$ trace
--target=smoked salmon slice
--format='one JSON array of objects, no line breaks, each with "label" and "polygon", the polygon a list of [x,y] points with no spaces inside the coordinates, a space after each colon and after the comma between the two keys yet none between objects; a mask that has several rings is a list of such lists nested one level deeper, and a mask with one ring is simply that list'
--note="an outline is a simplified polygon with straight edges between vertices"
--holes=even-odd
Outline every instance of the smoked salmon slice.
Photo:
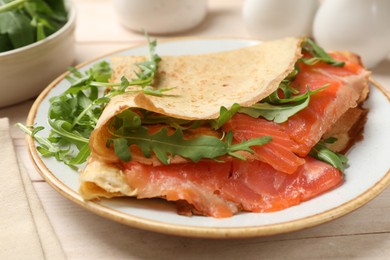
[{"label": "smoked salmon slice", "polygon": [[353,61],[352,57],[349,58],[340,54],[333,54],[334,57],[345,62],[344,67],[335,67],[331,65],[320,62],[314,65],[307,65],[303,63],[299,63],[300,69],[296,79],[293,81],[293,85],[302,93],[307,91],[306,86],[311,90],[315,90],[323,86],[329,84],[326,88],[312,96],[308,107],[289,118],[290,119],[286,122],[281,125],[289,135],[299,146],[297,154],[301,156],[305,156],[309,153],[311,148],[318,142],[325,132],[329,130],[336,121],[351,107],[356,107],[359,102],[364,99],[368,89],[367,80],[369,73],[360,65]]},{"label": "smoked salmon slice", "polygon": [[299,166],[303,164],[305,160],[297,156],[294,152],[298,152],[299,147],[290,137],[282,126],[273,122],[260,118],[255,118],[242,114],[237,114],[221,128],[225,131],[232,131],[234,139],[239,142],[242,142],[253,138],[265,136],[272,136],[272,141],[264,145],[252,148],[255,152],[256,157],[253,158],[272,165],[277,170],[287,173],[294,173]]},{"label": "smoked salmon slice", "polygon": [[241,114],[237,114],[221,128],[225,131],[232,131],[234,137],[237,142],[241,142],[253,138],[263,136],[272,136],[272,141],[260,147],[252,147],[256,154],[256,159],[269,164],[275,169],[282,172],[291,174],[295,172],[299,166],[305,163],[304,157],[309,153],[311,149],[332,126],[349,108],[354,107],[359,103],[367,88],[367,83],[368,72],[351,57],[347,57],[340,54],[333,54],[333,56],[345,62],[345,66],[341,67],[336,67],[322,62],[312,65],[307,65],[299,61],[299,66],[300,70],[292,85],[302,94],[306,92],[308,87],[312,91],[327,85],[326,88],[312,95],[308,107],[289,118],[287,122],[280,124],[274,123],[261,118],[252,118],[249,116]]},{"label": "smoked salmon slice", "polygon": [[130,186],[137,190],[137,199],[159,197],[171,201],[186,201],[194,208],[194,212],[204,215],[219,218],[229,217],[242,210],[253,212],[271,212],[281,210],[298,204],[321,194],[341,184],[343,179],[340,171],[330,165],[307,156],[304,163],[292,174],[286,174],[276,170],[266,163],[259,161],[244,161],[236,159],[222,163],[213,161],[155,166],[155,167],[134,162],[124,164],[126,178]]}]

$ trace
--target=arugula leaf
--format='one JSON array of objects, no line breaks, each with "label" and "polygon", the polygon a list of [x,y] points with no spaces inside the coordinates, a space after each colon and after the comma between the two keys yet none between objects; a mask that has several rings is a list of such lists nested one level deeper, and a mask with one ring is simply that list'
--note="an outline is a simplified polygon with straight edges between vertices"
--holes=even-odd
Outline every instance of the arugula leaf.
[{"label": "arugula leaf", "polygon": [[68,17],[65,7],[64,0],[0,0],[0,32],[1,38],[9,38],[5,41],[12,44],[7,44],[7,48],[1,46],[0,51],[6,51],[22,47],[43,39],[57,31],[66,23]]},{"label": "arugula leaf", "polygon": [[255,152],[249,147],[255,146],[259,146],[263,145],[272,141],[272,137],[270,136],[264,136],[247,140],[237,144],[231,145],[232,139],[232,132],[229,132],[226,137],[228,149],[227,153],[232,156],[233,156],[242,160],[246,159],[242,156],[236,153],[238,151],[247,151],[253,154]]},{"label": "arugula leaf", "polygon": [[[311,95],[312,95],[326,88],[328,84],[313,91],[311,91],[307,85],[307,90],[304,94],[293,96],[288,97],[290,98],[279,98],[278,94],[273,95],[272,100],[273,104],[264,101],[255,104],[250,107],[241,107],[238,112],[246,114],[252,117],[257,118],[261,116],[268,120],[273,121],[276,123],[282,123],[288,120],[288,118],[294,115],[300,111],[306,108],[309,104]],[[271,100],[267,98],[266,100]]]},{"label": "arugula leaf", "polygon": [[[134,144],[140,147],[144,155],[148,158],[150,157],[153,151],[161,162],[168,165],[168,154],[173,155],[180,155],[186,158],[189,158],[196,162],[202,158],[214,158],[221,155],[226,154],[225,147],[220,139],[209,136],[204,136],[191,140],[185,140],[183,136],[183,132],[178,128],[172,135],[168,135],[168,130],[164,126],[161,130],[154,134],[149,134],[147,127],[141,127],[124,135],[118,135],[118,132],[123,130],[120,129],[110,133],[115,137],[119,137],[113,139],[114,149],[118,157],[123,161],[129,161],[128,150],[129,152],[129,146]],[[123,148],[123,140],[126,140],[126,149]],[[124,153],[117,153],[124,150],[127,152]],[[114,147],[119,144],[120,148]]]},{"label": "arugula leaf", "polygon": [[70,143],[72,143],[79,147],[81,144],[81,146],[88,143],[89,139],[85,137],[76,130],[72,129],[73,128],[71,123],[66,121],[60,120],[48,120],[49,124],[52,128],[53,133],[54,132],[60,136],[65,140],[66,140]]},{"label": "arugula leaf", "polygon": [[2,13],[12,11],[21,7],[21,5],[27,0],[0,0],[0,13]]},{"label": "arugula leaf", "polygon": [[210,120],[210,125],[211,125],[213,129],[217,130],[218,129],[232,118],[232,116],[238,112],[240,108],[240,105],[236,103],[234,103],[230,109],[227,109],[227,108],[223,106],[220,108],[220,112],[219,117],[215,120]]},{"label": "arugula leaf", "polygon": [[[275,104],[279,104],[296,103],[303,101],[309,96],[310,96],[324,89],[330,85],[331,84],[327,84],[323,86],[322,87],[312,91],[310,89],[307,85],[306,87],[307,91],[303,94],[293,96],[289,94],[294,90],[292,87],[285,86],[285,89],[283,90],[285,97],[286,98],[280,98],[278,92],[278,90],[274,91],[270,96],[263,100],[261,101],[265,103]],[[285,93],[287,92],[288,94]]]},{"label": "arugula leaf", "polygon": [[322,141],[325,142],[327,144],[331,144],[335,143],[338,139],[334,137],[329,137],[326,139]]},{"label": "arugula leaf", "polygon": [[140,116],[136,113],[131,110],[132,109],[127,109],[122,112],[114,117],[109,123],[109,128],[112,129],[116,129],[116,133],[120,135],[124,135],[128,132],[136,129],[140,127],[142,122]]},{"label": "arugula leaf", "polygon": [[[112,72],[110,64],[104,61],[95,64],[83,73],[75,68],[69,68],[70,74],[66,78],[71,84],[69,88],[63,93],[50,99],[50,105],[48,113],[48,122],[51,128],[49,136],[46,138],[37,135],[36,132],[41,131],[43,127],[30,128],[26,127],[21,124],[18,125],[25,133],[33,137],[40,144],[37,148],[40,153],[44,156],[54,156],[57,160],[62,161],[73,168],[85,162],[90,152],[88,143],[91,132],[93,131],[100,116],[105,106],[113,96],[124,93],[129,85],[137,85],[140,81],[152,83],[157,70],[157,63],[160,59],[154,51],[156,45],[156,41],[150,41],[150,50],[149,57],[154,60],[140,65],[141,70],[138,74],[139,79],[134,82],[130,82],[123,76],[121,82],[116,85],[119,87],[109,88],[111,84],[107,82],[111,77]],[[127,111],[120,124],[125,126],[125,130],[127,131],[140,126],[140,120],[138,115]],[[159,93],[148,89],[146,85],[144,93]],[[108,88],[109,92],[100,91],[99,87]],[[117,145],[120,148],[120,141],[115,141]],[[119,153],[123,154],[123,150]],[[152,71],[154,67],[156,70]]]},{"label": "arugula leaf", "polygon": [[0,0],[0,36],[1,34],[3,39],[5,34],[8,38],[7,42],[10,42],[12,46],[4,47],[0,48],[0,51],[5,51],[22,47],[43,39],[60,29],[66,22],[68,18],[65,7],[64,0]]},{"label": "arugula leaf", "polygon": [[127,162],[131,160],[131,154],[129,150],[128,143],[127,139],[123,138],[115,138],[117,139],[113,139],[114,151],[115,153],[122,161]]},{"label": "arugula leaf", "polygon": [[[137,93],[141,92],[147,95],[158,96],[164,96],[166,91],[167,92],[175,88],[168,88],[156,89],[152,87],[155,76],[158,70],[158,64],[161,60],[161,58],[157,53],[156,55],[155,49],[157,44],[157,40],[150,40],[147,34],[145,34],[148,40],[149,54],[147,60],[136,64],[139,69],[139,71],[135,73],[137,77],[129,81],[126,77],[122,77],[120,82],[109,83],[105,83],[93,81],[90,84],[97,87],[113,87],[113,89],[109,95],[109,97],[127,92]],[[130,86],[138,86],[142,88],[139,90],[125,90]]]},{"label": "arugula leaf", "polygon": [[[45,128],[41,127],[27,127],[20,123],[15,124],[24,132],[28,135],[32,136],[39,145],[36,149],[45,157],[55,157],[58,161],[62,161],[67,165],[76,170],[75,164],[84,159],[84,162],[90,153],[85,148],[82,153],[76,156],[73,156],[74,152],[70,147],[61,147],[52,142],[48,138],[44,138],[37,133]],[[80,158],[84,156],[86,158]]]},{"label": "arugula leaf", "polygon": [[5,34],[8,36],[9,40],[12,44],[12,48],[14,49],[25,46],[34,42],[35,42],[34,28],[30,24],[30,19],[23,14],[19,12],[15,11],[16,12],[8,12],[0,13],[0,34]]},{"label": "arugula leaf", "polygon": [[50,6],[52,10],[55,15],[56,19],[65,21],[67,17],[67,12],[66,10],[64,1],[52,0],[45,0],[46,3]]},{"label": "arugula leaf", "polygon": [[[330,149],[326,147],[325,141],[321,141],[316,144],[311,150],[309,154],[315,158],[325,162],[340,170],[340,172],[344,173],[345,167],[348,161],[347,157],[342,154],[331,151]],[[335,137],[328,141],[332,142],[336,140]]]},{"label": "arugula leaf", "polygon": [[79,151],[78,151],[77,155],[69,160],[68,165],[72,166],[77,165],[79,165],[85,162],[89,156],[90,155],[90,151],[89,144],[87,143],[79,147]]},{"label": "arugula leaf", "polygon": [[289,117],[293,115],[307,107],[309,103],[310,99],[310,95],[306,95],[308,96],[302,101],[296,103],[292,105],[288,104],[284,105],[274,105],[267,103],[259,103],[255,104],[250,107],[244,107],[240,108],[239,112],[248,115],[252,117],[257,118],[261,116],[268,120],[273,121],[276,123],[282,123],[288,120]]},{"label": "arugula leaf", "polygon": [[[153,152],[162,163],[169,164],[169,155],[173,156],[178,155],[196,162],[203,158],[213,159],[226,154],[239,158],[246,159],[235,152],[239,151],[247,151],[253,153],[251,146],[258,146],[270,142],[272,138],[268,136],[253,139],[237,144],[232,144],[232,134],[230,131],[226,136],[225,141],[214,136],[202,135],[192,139],[186,139],[182,130],[186,128],[181,127],[180,123],[191,124],[201,123],[201,121],[192,121],[176,119],[150,112],[137,109],[137,113],[131,109],[127,109],[111,119],[108,125],[108,129],[112,137],[107,142],[107,147],[113,145],[115,154],[123,161],[131,160],[131,154],[129,148],[132,145],[137,145],[141,150],[145,157],[149,158]],[[161,127],[156,133],[149,133],[148,128],[144,126],[153,123],[157,123],[172,124],[174,121],[177,127],[174,128],[173,133],[169,132],[168,127]]]},{"label": "arugula leaf", "polygon": [[13,48],[12,44],[8,36],[8,34],[1,34],[0,32],[0,52],[9,51],[7,50],[12,50]]},{"label": "arugula leaf", "polygon": [[43,127],[26,127],[21,124],[17,124],[25,133],[33,137],[39,145],[36,149],[44,156],[52,156],[68,165],[76,170],[76,166],[84,163],[90,154],[89,143],[89,138],[91,133],[94,129],[97,121],[103,111],[105,102],[96,102],[104,98],[99,97],[98,88],[89,84],[93,80],[97,80],[107,81],[111,74],[110,64],[103,62],[95,65],[89,70],[83,73],[74,68],[69,70],[73,73],[66,78],[72,83],[68,90],[61,94],[53,97],[49,100],[50,104],[48,112],[48,122],[51,128],[49,136],[45,138],[35,134],[43,129]]},{"label": "arugula leaf", "polygon": [[111,67],[109,63],[105,61],[103,61],[93,65],[91,69],[89,70],[89,74],[93,77],[95,81],[102,82],[108,82],[111,77],[112,73],[112,71]]},{"label": "arugula leaf", "polygon": [[124,162],[131,160],[131,156],[129,148],[132,145],[137,145],[141,150],[145,157],[149,158],[153,152],[160,161],[164,164],[169,164],[169,155],[173,156],[178,155],[196,162],[203,158],[215,159],[220,156],[227,154],[240,158],[236,152],[241,150],[253,152],[249,147],[262,145],[270,141],[272,137],[261,137],[252,139],[249,141],[238,144],[231,145],[231,139],[225,142],[214,136],[202,135],[193,139],[185,139],[181,129],[176,129],[173,134],[169,135],[167,127],[162,127],[159,131],[153,134],[148,133],[148,129],[143,126],[131,131],[125,131],[121,128],[117,129],[109,129],[112,136],[111,142],[114,146],[114,150],[117,156]]},{"label": "arugula leaf", "polygon": [[336,67],[343,67],[345,64],[345,62],[339,61],[336,60],[332,57],[318,45],[315,42],[308,38],[305,38],[305,39],[302,44],[302,47],[303,51],[307,51],[309,53],[314,57],[310,58],[303,58],[299,60],[301,61],[308,65],[312,65],[317,63],[317,62],[321,61]]}]

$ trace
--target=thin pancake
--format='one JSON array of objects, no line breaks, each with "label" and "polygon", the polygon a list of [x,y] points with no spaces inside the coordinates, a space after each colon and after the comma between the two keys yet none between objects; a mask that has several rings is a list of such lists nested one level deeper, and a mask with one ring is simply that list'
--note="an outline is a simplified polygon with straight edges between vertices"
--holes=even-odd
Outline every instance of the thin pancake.
[{"label": "thin pancake", "polygon": [[[220,106],[231,107],[235,102],[247,107],[266,97],[278,88],[279,84],[294,67],[295,62],[301,57],[300,39],[292,38],[288,38],[281,40],[266,42],[253,46],[230,51],[200,55],[182,56],[164,56],[159,64],[157,80],[154,85],[155,89],[168,88],[175,88],[166,93],[170,96],[160,97],[141,94],[135,94],[129,93],[114,97],[100,118],[98,127],[108,121],[111,117],[129,107],[138,107],[177,118],[190,119],[207,119],[218,118]],[[129,79],[135,78],[136,64],[146,58],[134,57],[114,57],[112,61],[114,72],[112,80],[119,83],[121,77],[125,76]]]}]

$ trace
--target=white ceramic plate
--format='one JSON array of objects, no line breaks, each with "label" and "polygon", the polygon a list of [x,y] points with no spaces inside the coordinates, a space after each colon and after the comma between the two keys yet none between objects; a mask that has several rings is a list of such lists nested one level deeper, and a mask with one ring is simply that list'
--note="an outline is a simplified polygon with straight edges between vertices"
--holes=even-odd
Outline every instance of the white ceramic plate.
[{"label": "white ceramic plate", "polygon": [[[78,173],[52,158],[41,158],[36,149],[34,141],[28,137],[27,141],[31,156],[37,168],[45,180],[64,196],[91,211],[102,216],[134,227],[170,234],[198,237],[230,238],[262,236],[288,232],[314,226],[331,220],[346,214],[368,202],[385,189],[390,182],[390,122],[389,118],[390,108],[389,95],[373,87],[366,105],[370,110],[365,130],[365,138],[351,149],[348,154],[350,166],[346,169],[346,181],[341,187],[308,201],[282,211],[271,213],[242,213],[226,219],[217,219],[209,217],[197,216],[189,217],[178,215],[173,205],[161,200],[138,200],[130,198],[103,200],[96,202],[84,201],[78,193]],[[195,54],[233,49],[250,45],[256,44],[256,41],[233,39],[182,39],[174,41],[159,43],[157,51],[160,55],[170,55]],[[69,87],[69,83],[64,79],[64,74],[47,87],[34,103],[28,118],[28,125],[42,125],[47,127],[47,113],[49,105],[49,98],[63,92]],[[115,53],[80,66],[80,70],[86,70],[93,64],[102,60],[109,60],[110,56],[119,55],[144,55],[148,52],[146,45]]]}]

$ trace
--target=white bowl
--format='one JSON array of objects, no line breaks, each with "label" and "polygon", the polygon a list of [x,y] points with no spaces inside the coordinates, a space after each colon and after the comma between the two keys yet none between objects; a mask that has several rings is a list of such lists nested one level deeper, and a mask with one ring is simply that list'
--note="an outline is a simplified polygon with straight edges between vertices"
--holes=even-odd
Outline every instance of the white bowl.
[{"label": "white bowl", "polygon": [[75,27],[76,23],[76,11],[73,3],[68,3],[68,22],[59,30],[45,39],[23,47],[4,52],[0,52],[0,107],[11,105],[28,99],[36,96],[54,79],[66,70],[68,66],[72,65],[74,58]]}]

